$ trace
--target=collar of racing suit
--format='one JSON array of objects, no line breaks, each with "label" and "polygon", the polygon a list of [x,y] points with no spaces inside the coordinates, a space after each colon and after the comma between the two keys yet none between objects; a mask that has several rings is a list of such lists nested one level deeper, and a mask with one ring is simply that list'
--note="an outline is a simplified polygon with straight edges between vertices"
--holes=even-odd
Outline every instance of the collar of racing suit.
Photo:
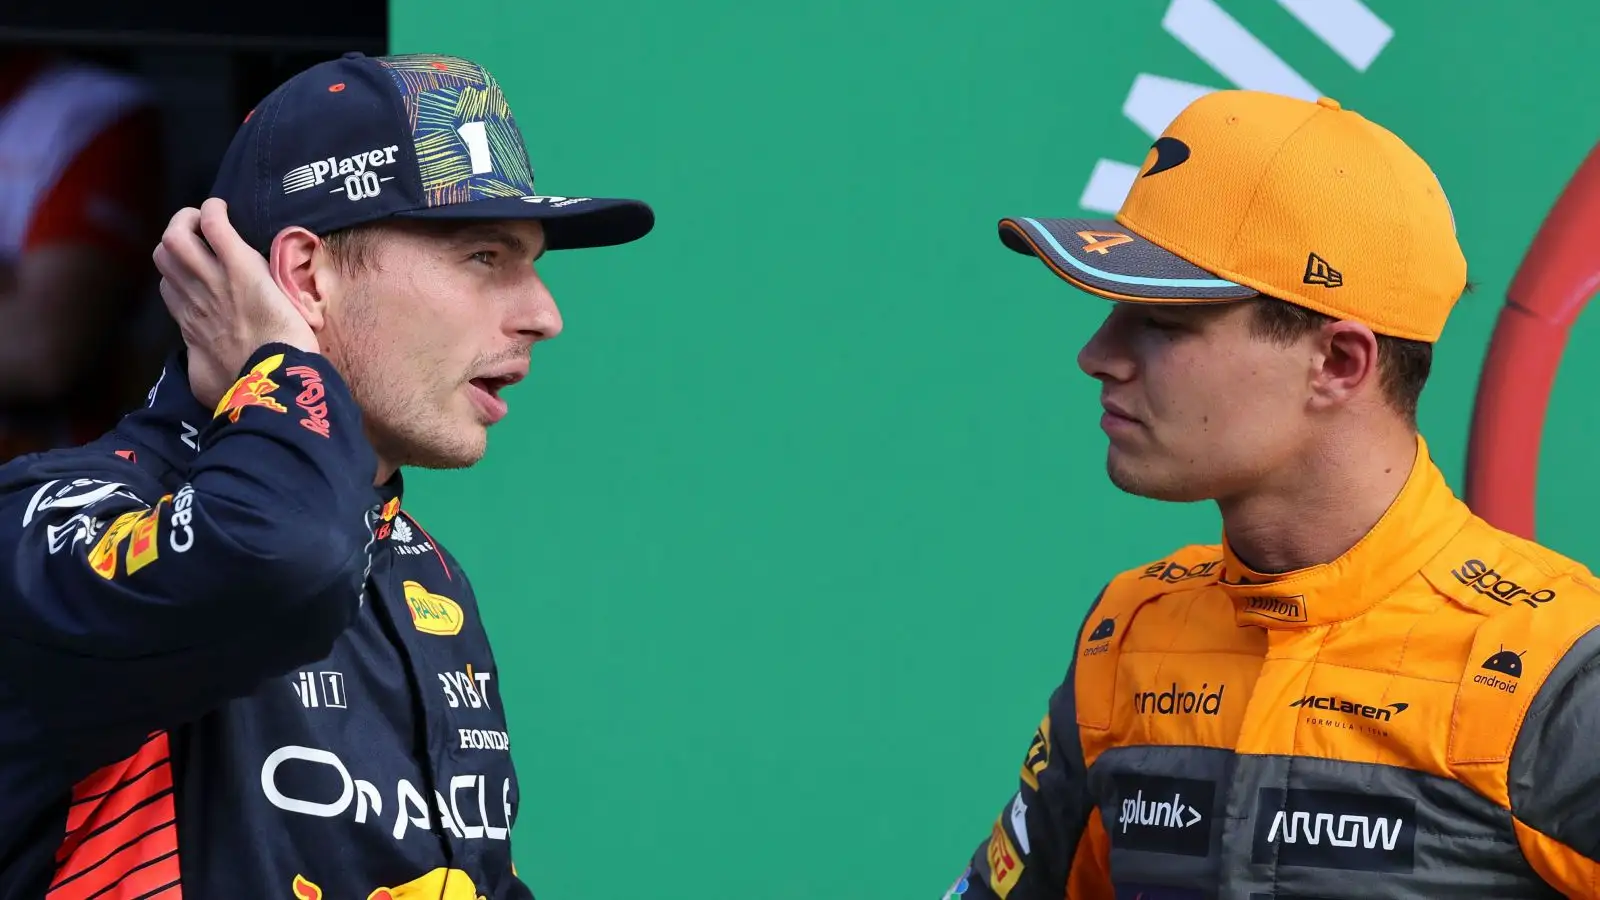
[{"label": "collar of racing suit", "polygon": [[1471,517],[1470,509],[1456,497],[1429,455],[1427,444],[1419,435],[1412,471],[1398,496],[1376,525],[1348,552],[1328,563],[1278,575],[1256,573],[1238,559],[1223,536],[1223,571],[1219,582],[1234,604],[1236,623],[1274,629],[1313,628],[1356,617],[1386,598],[1436,556]]},{"label": "collar of racing suit", "polygon": [[[146,407],[132,412],[117,425],[116,432],[131,438],[158,455],[169,470],[186,474],[199,449],[214,414],[194,397],[189,387],[186,352],[181,347],[168,355],[160,377],[148,393]],[[381,520],[385,526],[394,519],[400,507],[404,490],[403,475],[398,469],[389,481],[375,489],[381,504]],[[383,526],[381,537],[387,536],[388,528]]]}]

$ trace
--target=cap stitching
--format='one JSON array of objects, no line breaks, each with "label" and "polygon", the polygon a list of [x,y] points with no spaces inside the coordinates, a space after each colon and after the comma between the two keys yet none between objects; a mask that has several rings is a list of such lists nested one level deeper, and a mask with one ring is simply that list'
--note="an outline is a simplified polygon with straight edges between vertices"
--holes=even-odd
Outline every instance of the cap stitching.
[{"label": "cap stitching", "polygon": [[270,259],[272,243],[276,236],[276,231],[271,231],[272,216],[268,206],[270,199],[273,172],[268,169],[273,158],[272,150],[277,122],[277,115],[282,106],[283,98],[281,91],[275,101],[271,104],[261,152],[261,167],[263,171],[255,200],[257,225],[263,232],[259,238],[265,242],[264,255]]},{"label": "cap stitching", "polygon": [[[1325,112],[1334,112],[1318,105],[1313,107],[1313,113],[1308,116],[1291,132],[1280,142],[1278,149],[1266,162],[1269,169],[1282,154],[1286,145],[1293,139],[1318,116]],[[1238,233],[1243,227],[1244,221],[1250,217],[1254,206],[1262,194],[1265,169],[1262,178],[1258,180],[1257,184],[1239,220],[1234,233],[1227,244],[1231,248],[1235,247],[1238,239]],[[1233,261],[1229,260],[1230,267]]]},{"label": "cap stitching", "polygon": [[417,193],[413,198],[408,198],[403,208],[386,211],[380,206],[353,213],[347,222],[329,230],[334,230],[385,222],[427,207],[426,192],[421,173],[421,159],[417,147],[416,129],[411,121],[411,112],[403,96],[404,87],[396,70],[387,63],[401,56],[426,54],[401,54],[376,57],[360,57],[350,61],[366,65],[375,72],[373,76],[385,103],[398,125],[399,143],[404,149],[402,155],[410,154],[411,166],[403,167],[416,176]]},{"label": "cap stitching", "polygon": [[[1364,137],[1378,149],[1380,158],[1393,183],[1398,188],[1403,181],[1395,170],[1388,153],[1384,152],[1385,148],[1378,144],[1375,136],[1369,133],[1364,133]],[[1416,244],[1414,224],[1407,221],[1404,262],[1400,272],[1410,272],[1413,264],[1413,256]],[[1440,323],[1440,332],[1444,323]]]},{"label": "cap stitching", "polygon": [[385,57],[369,58],[383,86],[384,100],[399,127],[399,131],[403,138],[404,153],[410,156],[411,165],[407,167],[409,173],[415,175],[416,187],[415,204],[407,202],[404,209],[394,211],[379,217],[378,221],[429,208],[427,186],[423,177],[421,155],[417,147],[417,124],[412,121],[412,113],[404,97],[404,85],[398,72],[387,63],[396,57]]}]

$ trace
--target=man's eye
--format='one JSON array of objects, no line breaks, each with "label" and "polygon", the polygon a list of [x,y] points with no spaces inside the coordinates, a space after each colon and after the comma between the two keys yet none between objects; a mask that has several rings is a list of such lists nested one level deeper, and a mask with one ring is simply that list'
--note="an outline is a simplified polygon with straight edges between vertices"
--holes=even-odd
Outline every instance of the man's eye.
[{"label": "man's eye", "polygon": [[1155,330],[1166,331],[1171,331],[1178,330],[1179,326],[1175,323],[1148,316],[1144,316],[1142,322],[1147,327]]},{"label": "man's eye", "polygon": [[492,265],[495,259],[496,255],[494,251],[485,250],[473,253],[469,258],[487,265]]}]

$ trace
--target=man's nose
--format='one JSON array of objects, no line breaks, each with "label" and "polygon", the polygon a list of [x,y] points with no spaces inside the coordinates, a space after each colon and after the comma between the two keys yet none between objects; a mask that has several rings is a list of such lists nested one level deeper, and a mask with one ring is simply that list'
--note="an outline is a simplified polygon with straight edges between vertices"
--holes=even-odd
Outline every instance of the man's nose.
[{"label": "man's nose", "polygon": [[549,289],[538,274],[530,270],[528,284],[518,293],[512,317],[507,329],[526,341],[537,342],[552,339],[561,334],[563,323],[561,313]]},{"label": "man's nose", "polygon": [[1131,380],[1135,373],[1136,367],[1131,355],[1127,353],[1113,314],[1108,316],[1080,350],[1077,356],[1078,366],[1084,373],[1097,380],[1121,382]]}]

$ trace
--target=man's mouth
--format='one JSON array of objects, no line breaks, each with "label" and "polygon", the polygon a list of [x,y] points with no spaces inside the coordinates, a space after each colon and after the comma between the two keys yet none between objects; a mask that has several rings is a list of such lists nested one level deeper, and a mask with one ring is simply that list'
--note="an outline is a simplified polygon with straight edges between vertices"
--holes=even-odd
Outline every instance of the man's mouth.
[{"label": "man's mouth", "polygon": [[517,376],[507,375],[505,376],[490,376],[471,379],[472,384],[491,396],[498,398],[499,391],[510,386],[520,380]]},{"label": "man's mouth", "polygon": [[1102,400],[1102,406],[1105,413],[1116,418],[1134,422],[1140,421],[1137,417],[1133,415],[1120,405],[1106,400]]}]

